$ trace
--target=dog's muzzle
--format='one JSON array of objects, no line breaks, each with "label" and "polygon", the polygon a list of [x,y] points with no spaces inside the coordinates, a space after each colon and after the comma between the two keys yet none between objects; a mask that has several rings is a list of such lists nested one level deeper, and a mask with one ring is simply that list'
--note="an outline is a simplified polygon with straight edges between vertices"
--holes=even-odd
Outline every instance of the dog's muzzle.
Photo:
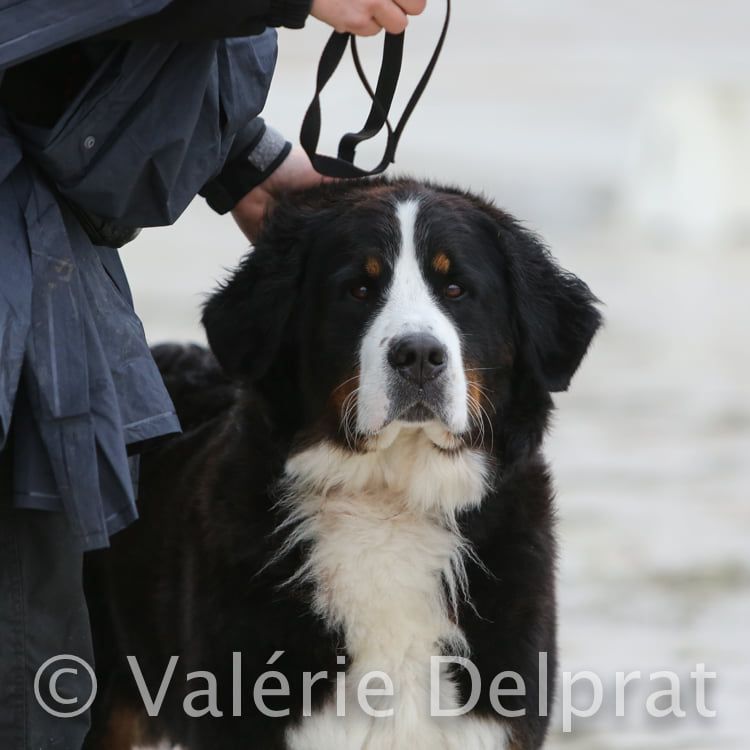
[{"label": "dog's muzzle", "polygon": [[445,404],[445,387],[444,383],[448,362],[448,352],[445,346],[433,335],[425,333],[411,333],[394,339],[389,346],[387,357],[390,368],[395,376],[392,382],[391,419],[399,419],[411,422],[421,422],[444,418]]}]

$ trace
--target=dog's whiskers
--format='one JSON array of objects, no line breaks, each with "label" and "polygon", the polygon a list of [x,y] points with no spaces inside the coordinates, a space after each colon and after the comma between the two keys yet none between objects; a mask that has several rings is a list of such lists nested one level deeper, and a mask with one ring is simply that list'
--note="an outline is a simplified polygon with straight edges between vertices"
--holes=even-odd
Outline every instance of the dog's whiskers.
[{"label": "dog's whiskers", "polygon": [[333,389],[332,394],[334,394],[349,383],[359,379],[359,374],[355,374],[357,375],[352,376],[341,383]]},{"label": "dog's whiskers", "polygon": [[[470,390],[467,398],[467,402],[470,413],[478,431],[476,439],[479,445],[482,445],[486,437],[485,420],[489,427],[490,433],[490,451],[494,450],[494,430],[490,414],[486,408],[482,405],[481,400],[485,399],[492,413],[496,412],[495,406],[490,398],[488,389],[480,383],[475,381],[469,381]],[[479,394],[479,398],[474,396],[471,390],[475,390]]]},{"label": "dog's whiskers", "polygon": [[347,444],[350,449],[354,449],[354,428],[353,421],[356,417],[357,397],[360,389],[357,387],[348,394],[343,403],[342,408],[341,429],[342,427]]},{"label": "dog's whiskers", "polygon": [[491,397],[492,391],[485,386],[475,382],[475,386],[480,394],[481,397],[485,400],[489,410],[492,414],[496,414],[496,407]]},{"label": "dog's whiskers", "polygon": [[477,428],[479,433],[473,436],[472,447],[480,447],[484,439],[485,430],[482,417],[477,400],[470,393],[468,396],[467,403],[472,420]]}]

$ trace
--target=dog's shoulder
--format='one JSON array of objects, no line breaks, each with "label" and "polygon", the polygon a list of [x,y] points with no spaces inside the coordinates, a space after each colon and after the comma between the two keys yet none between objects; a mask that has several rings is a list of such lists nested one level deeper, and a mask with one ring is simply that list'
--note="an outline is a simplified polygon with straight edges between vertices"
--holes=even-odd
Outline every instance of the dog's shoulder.
[{"label": "dog's shoulder", "polygon": [[187,432],[211,420],[224,413],[236,403],[238,398],[238,388],[223,371],[212,353],[206,348],[193,344],[165,343],[152,348],[152,354],[177,412],[183,431]]}]

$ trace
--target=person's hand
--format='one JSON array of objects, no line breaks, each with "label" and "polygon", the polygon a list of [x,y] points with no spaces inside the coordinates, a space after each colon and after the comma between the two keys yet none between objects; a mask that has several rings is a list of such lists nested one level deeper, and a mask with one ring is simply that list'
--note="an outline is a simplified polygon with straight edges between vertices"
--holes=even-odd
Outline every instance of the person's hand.
[{"label": "person's hand", "polygon": [[371,36],[377,34],[383,29],[394,34],[399,34],[406,29],[409,15],[419,15],[426,8],[426,0],[313,0],[311,14],[340,32],[348,32],[360,36]]},{"label": "person's hand", "polygon": [[237,203],[232,212],[233,217],[240,228],[252,243],[256,240],[265,217],[273,208],[281,194],[313,187],[329,180],[315,171],[306,153],[300,147],[295,147],[277,169],[262,183],[256,187]]}]

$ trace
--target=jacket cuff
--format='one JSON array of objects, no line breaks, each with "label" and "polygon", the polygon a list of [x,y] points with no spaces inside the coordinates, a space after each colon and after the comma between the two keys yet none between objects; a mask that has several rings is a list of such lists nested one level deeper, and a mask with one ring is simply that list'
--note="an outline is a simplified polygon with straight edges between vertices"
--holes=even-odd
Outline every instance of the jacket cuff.
[{"label": "jacket cuff", "polygon": [[291,149],[291,144],[274,128],[263,125],[258,135],[234,158],[226,163],[221,173],[204,187],[200,192],[213,210],[220,214],[224,214],[233,209],[238,202],[254,188],[266,180],[286,158]]},{"label": "jacket cuff", "polygon": [[270,26],[281,26],[292,29],[296,29],[303,28],[311,10],[312,0],[271,0],[268,18],[268,22]]}]

